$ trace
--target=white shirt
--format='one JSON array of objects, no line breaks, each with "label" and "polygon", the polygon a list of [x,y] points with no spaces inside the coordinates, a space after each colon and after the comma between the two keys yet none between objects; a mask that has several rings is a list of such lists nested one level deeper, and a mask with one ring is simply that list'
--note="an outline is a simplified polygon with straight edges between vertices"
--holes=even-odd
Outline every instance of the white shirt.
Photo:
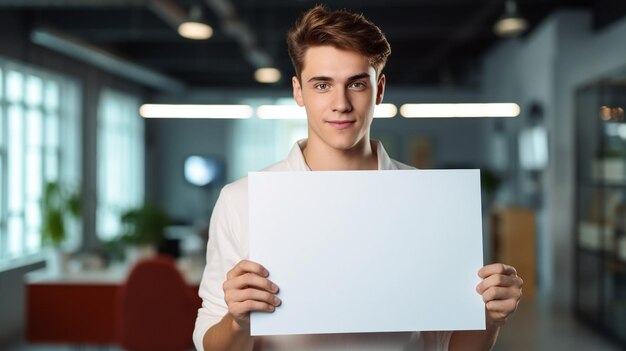
[{"label": "white shirt", "polygon": [[[198,312],[193,338],[197,350],[203,350],[202,341],[207,330],[222,319],[228,311],[224,298],[223,285],[228,271],[241,260],[249,258],[248,235],[248,185],[247,176],[223,187],[216,204],[211,219],[207,252],[207,262],[200,285],[199,294],[202,299],[202,305]],[[450,331],[436,332],[361,333],[349,334],[301,335],[263,337],[263,351],[320,351],[324,350],[343,351],[387,350],[391,351],[418,350],[447,350],[451,333]],[[286,159],[267,168],[262,171],[310,171],[304,159],[301,149],[307,143],[305,139],[298,142],[292,149]],[[372,141],[376,146],[379,170],[414,169],[390,158],[379,141]]]}]

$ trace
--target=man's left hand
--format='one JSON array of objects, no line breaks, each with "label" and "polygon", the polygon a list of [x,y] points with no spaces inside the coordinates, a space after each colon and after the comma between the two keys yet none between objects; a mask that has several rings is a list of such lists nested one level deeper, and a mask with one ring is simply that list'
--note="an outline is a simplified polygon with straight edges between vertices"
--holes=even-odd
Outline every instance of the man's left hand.
[{"label": "man's left hand", "polygon": [[482,267],[477,274],[484,280],[476,286],[476,290],[483,298],[487,312],[487,320],[488,324],[502,325],[508,316],[516,310],[520,299],[522,295],[522,290],[523,280],[518,276],[514,267],[500,263],[496,263]]}]

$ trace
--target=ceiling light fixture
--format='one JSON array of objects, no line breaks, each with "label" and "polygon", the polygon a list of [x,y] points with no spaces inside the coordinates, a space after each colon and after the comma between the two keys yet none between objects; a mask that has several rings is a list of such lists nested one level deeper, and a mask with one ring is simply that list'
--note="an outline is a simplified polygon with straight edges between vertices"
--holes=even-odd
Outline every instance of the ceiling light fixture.
[{"label": "ceiling light fixture", "polygon": [[262,105],[257,108],[256,113],[258,118],[263,119],[306,119],[307,116],[305,108],[294,104],[295,105]]},{"label": "ceiling light fixture", "polygon": [[528,21],[519,15],[516,2],[513,0],[506,0],[505,5],[505,12],[498,20],[494,25],[494,31],[496,35],[507,38],[519,36],[528,29]]},{"label": "ceiling light fixture", "polygon": [[212,27],[206,24],[202,17],[202,10],[201,5],[197,4],[192,6],[187,20],[178,26],[178,33],[183,37],[188,39],[197,40],[204,40],[208,39],[213,35],[213,31]]},{"label": "ceiling light fixture", "polygon": [[398,111],[398,109],[394,104],[388,103],[383,103],[375,106],[374,114],[373,118],[392,118],[396,116]]},{"label": "ceiling light fixture", "polygon": [[405,104],[400,107],[400,112],[403,117],[410,118],[443,118],[466,117],[517,117],[520,113],[520,106],[514,103],[458,103],[454,104]]},{"label": "ceiling light fixture", "polygon": [[[294,104],[292,105],[262,105],[257,108],[256,113],[258,118],[263,119],[306,119],[307,117],[305,108]],[[398,109],[394,104],[387,103],[374,106],[375,108],[373,118],[392,118],[396,116]]]},{"label": "ceiling light fixture", "polygon": [[254,112],[252,107],[248,105],[200,105],[178,104],[145,104],[140,107],[139,113],[143,118],[167,118],[202,119],[206,118],[211,119],[244,119],[251,118]]},{"label": "ceiling light fixture", "polygon": [[279,81],[281,77],[281,73],[278,69],[271,67],[265,67],[261,68],[258,68],[255,72],[254,76],[256,81],[260,83],[275,83]]}]

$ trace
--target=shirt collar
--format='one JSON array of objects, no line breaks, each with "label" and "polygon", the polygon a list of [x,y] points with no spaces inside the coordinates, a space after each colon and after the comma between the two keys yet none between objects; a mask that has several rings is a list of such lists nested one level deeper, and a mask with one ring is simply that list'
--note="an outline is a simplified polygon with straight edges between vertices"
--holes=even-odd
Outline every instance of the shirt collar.
[{"label": "shirt collar", "polygon": [[[296,171],[310,171],[310,169],[306,163],[301,149],[306,146],[307,139],[301,139],[295,143],[287,158],[287,162],[291,170]],[[390,170],[395,169],[391,159],[384,148],[381,142],[377,140],[372,140],[372,144],[376,147],[376,152],[378,163],[378,170]]]}]

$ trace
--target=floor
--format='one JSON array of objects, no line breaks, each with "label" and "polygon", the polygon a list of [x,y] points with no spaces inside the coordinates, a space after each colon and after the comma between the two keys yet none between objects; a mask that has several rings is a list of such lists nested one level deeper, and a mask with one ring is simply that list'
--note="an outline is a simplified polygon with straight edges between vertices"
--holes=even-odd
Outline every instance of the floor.
[{"label": "floor", "polygon": [[[558,351],[562,350],[573,351],[615,351],[624,350],[626,347],[621,347],[607,340],[575,319],[571,313],[566,312],[560,313],[552,312],[547,308],[531,301],[522,301],[517,312],[509,318],[506,325],[502,330],[494,351],[527,351],[531,350],[542,351]],[[63,346],[31,345],[19,345],[7,351],[45,351],[94,350],[121,351],[117,348],[80,348]]]},{"label": "floor", "polygon": [[494,351],[525,351],[529,350],[546,351],[550,350],[585,351],[589,350],[598,351],[616,351],[625,349],[607,339],[576,319],[570,311],[557,312],[530,301],[522,301],[516,313],[510,317],[500,334]]}]

